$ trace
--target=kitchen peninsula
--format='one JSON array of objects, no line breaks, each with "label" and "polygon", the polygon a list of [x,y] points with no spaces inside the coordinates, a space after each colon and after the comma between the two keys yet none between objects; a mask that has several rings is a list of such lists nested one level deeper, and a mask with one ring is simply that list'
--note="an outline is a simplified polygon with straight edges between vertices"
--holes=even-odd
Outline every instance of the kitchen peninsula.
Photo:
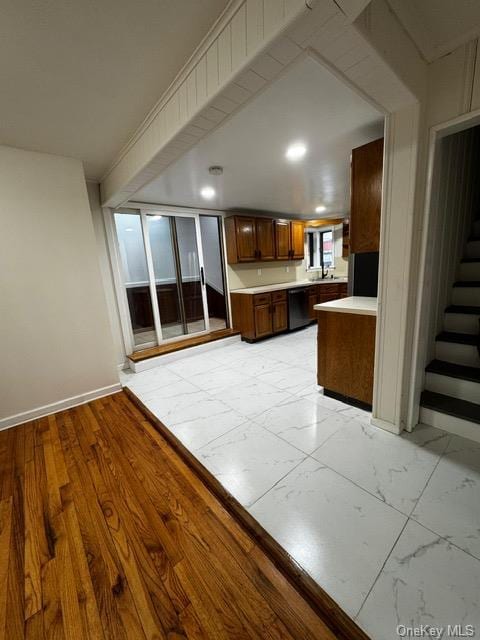
[{"label": "kitchen peninsula", "polygon": [[363,408],[371,409],[373,392],[373,382],[377,302],[375,297],[354,296],[315,305],[314,309],[318,318],[318,358],[317,383],[324,388],[324,394]]}]

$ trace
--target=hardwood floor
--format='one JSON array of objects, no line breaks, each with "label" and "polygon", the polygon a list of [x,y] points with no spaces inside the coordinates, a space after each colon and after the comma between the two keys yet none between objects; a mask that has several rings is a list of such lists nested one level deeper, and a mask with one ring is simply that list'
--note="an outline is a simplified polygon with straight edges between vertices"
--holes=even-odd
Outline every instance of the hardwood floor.
[{"label": "hardwood floor", "polygon": [[335,636],[268,558],[253,538],[241,527],[123,392],[4,431],[0,435],[0,637],[12,640],[19,638],[102,638],[114,640],[152,638],[257,638],[331,639]]}]

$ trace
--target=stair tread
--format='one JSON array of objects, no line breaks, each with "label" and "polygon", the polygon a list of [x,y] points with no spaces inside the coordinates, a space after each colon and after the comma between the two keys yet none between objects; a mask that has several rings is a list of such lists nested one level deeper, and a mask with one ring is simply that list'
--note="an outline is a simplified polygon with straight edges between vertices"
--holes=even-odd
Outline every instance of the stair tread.
[{"label": "stair tread", "polygon": [[475,334],[458,333],[454,332],[444,331],[437,335],[436,340],[437,341],[456,343],[475,346],[477,345],[479,340],[479,336]]},{"label": "stair tread", "polygon": [[463,287],[476,288],[480,287],[480,281],[471,281],[465,280],[467,281],[456,281],[453,286],[456,287]]},{"label": "stair tread", "polygon": [[480,367],[474,367],[458,364],[436,359],[429,363],[429,364],[426,368],[426,372],[433,373],[446,376],[480,383]]},{"label": "stair tread", "polygon": [[422,392],[420,405],[424,407],[433,410],[462,419],[480,424],[480,405],[450,396],[426,390]]},{"label": "stair tread", "polygon": [[476,315],[480,315],[480,306],[456,305],[451,305],[446,308],[445,313],[458,313]]}]

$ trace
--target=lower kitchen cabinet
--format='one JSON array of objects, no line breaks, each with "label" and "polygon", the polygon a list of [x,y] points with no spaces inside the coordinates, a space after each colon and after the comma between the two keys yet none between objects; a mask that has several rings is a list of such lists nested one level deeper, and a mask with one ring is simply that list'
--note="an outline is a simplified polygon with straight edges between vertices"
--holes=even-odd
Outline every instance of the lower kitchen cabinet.
[{"label": "lower kitchen cabinet", "polygon": [[288,307],[286,289],[269,293],[255,294],[249,294],[231,293],[231,300],[233,328],[241,332],[242,338],[248,341],[252,341],[285,331],[288,327]]},{"label": "lower kitchen cabinet", "polygon": [[308,291],[309,311],[309,317],[313,320],[317,320],[317,312],[313,309],[314,305],[347,297],[348,286],[346,282],[338,283],[332,283],[328,283],[318,284],[310,286]]}]

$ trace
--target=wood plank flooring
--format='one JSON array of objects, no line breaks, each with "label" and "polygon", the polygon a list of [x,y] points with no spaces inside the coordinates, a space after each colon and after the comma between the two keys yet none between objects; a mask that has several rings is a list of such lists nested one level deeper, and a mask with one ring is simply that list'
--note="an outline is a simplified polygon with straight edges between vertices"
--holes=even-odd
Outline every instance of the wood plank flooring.
[{"label": "wood plank flooring", "polygon": [[248,534],[227,511],[123,392],[1,432],[0,435],[0,637],[12,640],[23,638],[54,638],[70,640],[92,638],[115,640],[202,638],[334,639],[334,635]]},{"label": "wood plank flooring", "polygon": [[225,338],[239,335],[239,331],[229,328],[212,331],[203,335],[184,338],[161,345],[137,351],[127,357],[133,362],[138,362],[158,356],[172,353],[192,347],[216,341]]}]

